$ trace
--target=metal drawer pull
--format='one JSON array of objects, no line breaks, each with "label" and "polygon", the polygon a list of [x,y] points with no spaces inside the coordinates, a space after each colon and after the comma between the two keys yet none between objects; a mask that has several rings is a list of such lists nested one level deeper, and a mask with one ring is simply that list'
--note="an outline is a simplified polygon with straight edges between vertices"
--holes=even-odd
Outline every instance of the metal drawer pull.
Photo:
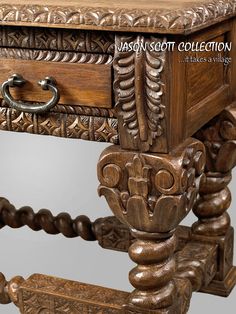
[{"label": "metal drawer pull", "polygon": [[32,104],[14,100],[10,93],[10,87],[20,86],[25,85],[26,81],[21,75],[17,74],[13,74],[9,79],[2,84],[1,89],[2,94],[3,98],[9,106],[17,110],[30,113],[42,113],[49,110],[51,108],[57,104],[60,98],[60,94],[58,88],[57,88],[55,79],[51,77],[47,77],[44,79],[39,81],[38,83],[44,91],[45,90],[49,90],[53,93],[53,97],[46,103],[45,104],[37,103]]}]

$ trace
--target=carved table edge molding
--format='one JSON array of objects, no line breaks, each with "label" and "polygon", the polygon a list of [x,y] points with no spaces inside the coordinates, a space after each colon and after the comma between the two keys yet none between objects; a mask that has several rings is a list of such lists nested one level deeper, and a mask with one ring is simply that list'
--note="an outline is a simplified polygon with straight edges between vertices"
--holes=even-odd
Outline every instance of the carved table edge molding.
[{"label": "carved table edge molding", "polygon": [[99,30],[134,31],[169,33],[177,33],[181,34],[191,32],[213,24],[235,15],[236,11],[236,4],[235,0],[213,0],[206,4],[199,3],[193,6],[177,10],[157,9],[142,10],[140,9],[130,9],[98,7],[87,7],[42,5],[16,5],[2,4],[0,8],[0,20],[2,25],[16,24],[21,25],[34,25],[58,27],[78,28],[83,29],[94,28]]}]

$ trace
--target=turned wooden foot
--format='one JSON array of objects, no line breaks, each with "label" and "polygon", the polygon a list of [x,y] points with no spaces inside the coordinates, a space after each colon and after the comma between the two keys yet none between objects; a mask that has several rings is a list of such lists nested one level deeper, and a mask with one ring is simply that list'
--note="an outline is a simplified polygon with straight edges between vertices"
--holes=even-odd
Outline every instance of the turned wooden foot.
[{"label": "turned wooden foot", "polygon": [[231,202],[231,193],[228,186],[231,180],[231,171],[236,163],[236,106],[231,106],[226,109],[218,116],[211,121],[196,134],[196,137],[202,141],[206,148],[206,153],[207,159],[205,172],[206,176],[200,186],[200,196],[194,207],[194,214],[198,217],[198,221],[192,225],[193,237],[198,241],[214,243],[218,244],[218,267],[216,275],[213,281],[201,291],[218,295],[225,296],[229,295],[236,283],[236,270],[233,266],[233,257],[234,235],[233,229],[230,225],[230,217],[227,211]]},{"label": "turned wooden foot", "polygon": [[127,302],[124,306],[125,313],[160,314],[175,313],[175,314],[187,312],[192,291],[192,287],[188,279],[175,277],[176,265],[174,254],[176,247],[176,240],[175,229],[192,208],[198,193],[198,190],[205,164],[205,153],[204,146],[197,140],[189,139],[169,154],[157,154],[141,153],[123,150],[119,147],[113,146],[105,150],[101,156],[98,166],[98,176],[101,184],[99,188],[100,195],[104,195],[112,211],[120,221],[127,225],[136,241],[129,247],[129,256],[138,265],[130,271],[129,278],[135,289],[130,295]]}]

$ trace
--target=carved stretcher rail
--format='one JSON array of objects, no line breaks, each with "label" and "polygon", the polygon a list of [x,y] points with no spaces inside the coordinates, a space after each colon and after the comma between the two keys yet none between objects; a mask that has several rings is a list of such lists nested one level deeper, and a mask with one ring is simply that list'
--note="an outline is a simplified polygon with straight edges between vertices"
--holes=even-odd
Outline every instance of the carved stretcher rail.
[{"label": "carved stretcher rail", "polygon": [[[40,275],[34,275],[25,281],[22,277],[18,276],[7,282],[2,274],[0,276],[0,303],[4,304],[13,302],[19,307],[22,313],[30,313],[35,311],[36,303],[43,308],[47,307],[48,313],[62,313],[67,310],[70,313],[88,313],[85,311],[96,314],[98,310],[103,310],[103,313],[133,313],[131,309],[127,306],[122,308],[129,293],[121,292],[116,292],[110,289],[88,285]],[[121,223],[114,217],[99,218],[93,223],[85,216],[79,216],[73,220],[68,213],[62,213],[54,217],[49,210],[43,209],[36,213],[29,207],[23,207],[18,210],[4,198],[0,198],[0,227],[7,225],[13,228],[19,228],[25,225],[36,231],[43,229],[48,233],[53,234],[61,233],[67,237],[73,237],[80,236],[86,240],[98,240],[99,244],[103,247],[124,251],[127,251],[134,240],[127,227]],[[192,291],[198,291],[208,285],[216,275],[217,269],[217,244],[197,243],[191,240],[191,229],[183,226],[178,228],[177,232],[178,244],[176,252],[177,269],[175,275],[175,279],[178,290],[178,300],[181,311],[179,313],[186,313],[189,303]],[[102,301],[97,299],[97,295],[90,292],[95,290],[101,294],[110,296]]]},{"label": "carved stretcher rail", "polygon": [[[24,206],[17,210],[6,198],[0,198],[0,229],[6,226],[13,228],[19,228],[26,226],[35,231],[43,230],[49,234],[63,234],[64,236],[69,238],[80,237],[88,241],[93,241],[98,240],[100,245],[102,246],[104,237],[104,232],[108,229],[110,229],[110,220],[119,223],[117,231],[121,224],[115,217],[100,218],[93,222],[85,215],[81,215],[72,220],[71,216],[67,213],[61,213],[55,216],[47,209],[41,209],[36,214],[30,206]],[[120,240],[122,242],[127,239],[121,233]],[[132,238],[131,234],[129,238]]]},{"label": "carved stretcher rail", "polygon": [[50,113],[42,115],[20,112],[10,108],[0,108],[0,130],[33,133],[31,134],[50,135],[59,137],[81,139],[100,142],[108,142],[118,144],[118,127],[117,119],[114,118],[100,117],[84,115],[56,113]]},{"label": "carved stretcher rail", "polygon": [[[47,209],[41,209],[36,214],[30,206],[24,206],[17,210],[6,198],[0,198],[0,229],[6,226],[13,228],[19,228],[26,226],[35,231],[43,230],[49,234],[58,234],[60,233],[69,238],[80,237],[88,241],[93,241],[98,240],[99,245],[104,248],[118,251],[127,252],[130,246],[134,242],[134,238],[125,224],[121,223],[115,216],[110,216],[96,219],[93,223],[86,215],[81,215],[72,220],[71,216],[67,213],[61,213],[55,216]],[[186,245],[190,238],[191,233],[190,228],[183,226],[179,226],[176,233],[178,239],[178,243],[176,251],[180,250]]]},{"label": "carved stretcher rail", "polygon": [[[89,313],[94,314],[100,313],[109,314],[124,313],[122,314],[141,313],[145,312],[134,311],[126,305],[129,293],[102,287],[37,274],[32,275],[26,280],[19,276],[15,277],[8,282],[5,278],[0,272],[0,304],[15,303],[20,309],[21,313],[38,313],[42,310],[47,311],[48,314],[52,314],[67,313],[74,314],[78,313],[85,314]],[[215,275],[217,268],[217,246],[209,244],[197,244],[194,242],[189,242],[184,249],[176,254],[177,264],[177,269],[175,277],[175,281],[178,293],[178,314],[184,314],[188,311],[192,291],[197,291],[202,287],[208,285]],[[148,311],[148,314],[164,314],[168,312],[158,311]]]},{"label": "carved stretcher rail", "polygon": [[[0,303],[6,304],[14,302],[22,314],[34,313],[38,313],[42,311],[49,314],[60,314],[64,313],[77,314],[79,313],[84,314],[96,314],[100,313],[107,314],[134,314],[134,311],[124,306],[130,293],[122,291],[107,288],[53,277],[37,274],[32,275],[26,280],[19,276],[15,277],[8,282],[0,272]],[[178,300],[180,313],[186,313],[189,307],[189,303],[191,296],[191,286],[188,280],[180,278],[175,278],[176,285],[178,290]],[[158,314],[165,314],[161,310]],[[153,314],[151,311],[146,314]]]}]

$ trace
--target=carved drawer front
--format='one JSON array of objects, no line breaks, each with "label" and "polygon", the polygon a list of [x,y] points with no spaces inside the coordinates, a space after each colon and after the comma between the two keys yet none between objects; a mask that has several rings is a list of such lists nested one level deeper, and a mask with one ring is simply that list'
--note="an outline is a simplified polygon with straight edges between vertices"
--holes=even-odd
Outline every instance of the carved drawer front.
[{"label": "carved drawer front", "polygon": [[59,103],[66,105],[79,105],[102,108],[112,108],[112,92],[111,71],[112,56],[103,54],[80,53],[70,52],[48,51],[32,50],[16,48],[0,48],[0,80],[1,84],[9,78],[12,74],[17,73],[23,76],[26,81],[23,87],[11,89],[11,93],[14,99],[37,102],[46,102],[50,97],[50,92],[43,91],[36,83],[46,77],[53,77],[56,81],[57,87],[60,93],[60,98]]},{"label": "carved drawer front", "polygon": [[[2,26],[0,30],[0,83],[7,87],[0,94],[0,130],[30,133],[103,142],[118,143],[118,128],[117,121],[114,115],[112,105],[112,70],[114,54],[114,35],[103,32],[45,28]],[[38,87],[38,82],[46,81],[45,77],[53,77],[51,89],[45,90],[42,85]],[[44,106],[53,101],[53,106]],[[13,73],[18,75],[12,78]],[[5,97],[10,96],[10,101]],[[57,95],[60,94],[59,101]],[[42,104],[46,110],[42,109]],[[22,84],[19,86],[20,79]]]}]

